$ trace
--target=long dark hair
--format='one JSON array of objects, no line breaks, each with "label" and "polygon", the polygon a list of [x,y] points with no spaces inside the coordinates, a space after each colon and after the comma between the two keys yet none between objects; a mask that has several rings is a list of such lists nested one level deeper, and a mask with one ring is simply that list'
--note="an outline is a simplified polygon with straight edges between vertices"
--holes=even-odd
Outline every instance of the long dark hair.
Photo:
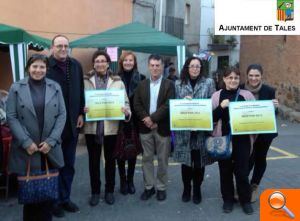
[{"label": "long dark hair", "polygon": [[190,76],[189,75],[189,66],[192,60],[197,60],[199,61],[201,66],[200,71],[199,77],[203,76],[204,66],[203,68],[203,63],[201,59],[197,57],[189,57],[185,62],[180,74],[180,78],[182,82],[182,84],[187,84],[189,80]]},{"label": "long dark hair", "polygon": [[31,55],[27,61],[25,68],[25,70],[28,74],[29,69],[31,65],[32,64],[36,61],[40,60],[41,61],[44,63],[45,63],[47,69],[48,68],[49,62],[47,56],[46,56],[42,54],[34,54],[32,55]]}]

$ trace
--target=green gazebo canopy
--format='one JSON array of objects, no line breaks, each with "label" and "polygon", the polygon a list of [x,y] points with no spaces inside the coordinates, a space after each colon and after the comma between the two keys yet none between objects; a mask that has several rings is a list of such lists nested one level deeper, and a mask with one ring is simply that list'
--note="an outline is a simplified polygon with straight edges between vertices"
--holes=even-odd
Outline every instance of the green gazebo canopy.
[{"label": "green gazebo canopy", "polygon": [[161,32],[146,25],[136,22],[134,22],[111,29],[101,33],[91,35],[71,42],[70,45],[73,48],[97,48],[114,47],[118,47],[121,49],[130,50],[138,52],[149,53],[158,53],[158,54],[174,56],[177,55],[177,46],[184,46],[185,44],[184,40],[175,37],[163,32]]},{"label": "green gazebo canopy", "polygon": [[24,43],[28,45],[32,45],[33,47],[42,48],[49,48],[51,44],[51,40],[32,34],[30,34],[24,30],[16,27],[3,24],[0,24],[0,43],[7,44],[13,44]]},{"label": "green gazebo canopy", "polygon": [[26,63],[28,50],[29,46],[36,50],[42,50],[45,48],[49,48],[51,44],[51,40],[32,34],[30,34],[24,30],[20,28],[3,24],[0,24],[0,44],[9,45],[9,50],[11,62],[13,77],[13,81],[17,81],[25,77],[25,73],[24,68]]}]

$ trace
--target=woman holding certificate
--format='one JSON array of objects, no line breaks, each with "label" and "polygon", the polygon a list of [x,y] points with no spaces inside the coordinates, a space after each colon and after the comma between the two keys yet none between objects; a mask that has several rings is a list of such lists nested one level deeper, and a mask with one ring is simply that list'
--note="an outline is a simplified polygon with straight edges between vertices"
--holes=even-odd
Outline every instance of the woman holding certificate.
[{"label": "woman holding certificate", "polygon": [[[272,133],[270,134],[259,134],[253,146],[253,151],[250,160],[250,166],[249,171],[253,170],[252,178],[250,183],[251,183],[252,196],[251,197],[251,202],[255,202],[258,198],[258,186],[261,180],[266,169],[267,163],[266,159],[268,151],[273,139],[279,134],[275,133]],[[242,87],[250,91],[254,95],[257,100],[272,100],[275,107],[278,107],[278,101],[275,97],[275,89],[263,83],[262,79],[263,71],[261,65],[257,64],[250,64],[247,69],[247,79],[246,83]]]},{"label": "woman holding certificate", "polygon": [[[193,183],[193,203],[198,204],[202,201],[201,190],[201,186],[203,179],[205,170],[205,166],[213,162],[207,155],[204,145],[205,141],[205,131],[194,131],[182,130],[180,131],[175,131],[175,139],[174,160],[182,163],[181,169],[182,173],[182,179],[184,187],[182,197],[182,202],[188,202],[191,198],[191,191],[192,187],[191,182]],[[210,98],[215,90],[214,80],[204,77],[202,61],[196,57],[191,57],[186,60],[180,75],[180,80],[176,81],[175,86],[177,99],[205,99]]]},{"label": "woman holding certificate", "polygon": [[[85,122],[84,130],[88,152],[89,158],[89,168],[90,176],[91,194],[90,205],[95,206],[99,203],[101,182],[100,179],[100,165],[101,147],[104,146],[105,170],[105,178],[106,182],[105,187],[105,200],[107,204],[114,204],[114,195],[113,195],[115,183],[115,159],[113,155],[116,142],[119,124],[119,120],[98,120],[92,121],[93,120]],[[125,89],[125,87],[121,79],[118,75],[114,75],[109,69],[109,64],[111,61],[109,56],[106,52],[98,50],[94,53],[92,58],[93,66],[93,70],[84,75],[84,85],[86,94],[92,90],[100,92],[104,92],[111,90],[111,94],[118,91],[123,93],[125,98],[125,107],[120,108],[124,114],[126,120],[130,119],[131,114],[130,110],[129,101]],[[108,99],[102,95],[98,96],[94,95],[94,99],[98,99],[93,105],[116,102],[121,97],[112,98]],[[88,100],[86,96],[86,105],[85,110],[87,117],[93,108],[88,106]],[[110,112],[117,112],[120,110],[113,110],[103,113],[95,111],[97,115],[110,115]]]},{"label": "woman holding certificate", "polygon": [[[251,189],[248,177],[249,164],[252,141],[252,136],[248,135],[232,135],[231,142],[232,140],[232,154],[231,158],[217,161],[219,162],[220,181],[222,197],[224,202],[223,206],[223,210],[225,213],[229,213],[233,210],[234,200],[234,188],[233,175],[235,176],[237,191],[243,211],[247,214],[253,214],[253,209],[250,202],[251,194]],[[223,75],[223,80],[225,84],[225,88],[214,93],[212,97],[213,109],[213,121],[218,124],[216,127],[222,129],[217,132],[216,136],[224,136],[230,134],[231,130],[229,120],[229,103],[236,100],[239,101],[255,100],[254,96],[248,91],[239,89],[240,77],[240,71],[236,68],[233,67],[226,70]]]}]

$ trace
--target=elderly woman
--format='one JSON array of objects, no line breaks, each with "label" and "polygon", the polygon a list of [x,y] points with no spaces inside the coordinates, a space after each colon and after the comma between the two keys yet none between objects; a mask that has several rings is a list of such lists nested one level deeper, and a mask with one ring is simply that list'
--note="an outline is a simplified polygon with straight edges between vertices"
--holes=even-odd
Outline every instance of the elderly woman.
[{"label": "elderly woman", "polygon": [[[233,175],[235,176],[237,191],[242,208],[245,214],[253,214],[253,209],[250,202],[251,194],[251,190],[248,177],[249,163],[253,140],[253,136],[249,135],[232,135],[232,155],[230,159],[219,160],[218,165],[219,163],[220,182],[222,197],[224,202],[223,207],[223,212],[228,213],[232,212],[234,203],[234,188]],[[223,75],[223,80],[225,84],[225,88],[218,91],[212,95],[213,111],[213,120],[219,128],[221,124],[221,130],[217,136],[224,136],[230,134],[231,129],[229,122],[229,103],[235,101],[235,100],[240,101],[255,100],[254,96],[248,91],[239,89],[240,79],[240,71],[236,68],[233,67],[226,70]]]},{"label": "elderly woman", "polygon": [[[85,122],[84,131],[89,158],[89,167],[91,191],[90,205],[95,206],[99,203],[101,182],[100,179],[100,162],[102,144],[104,148],[105,168],[105,202],[108,204],[114,204],[115,198],[114,200],[115,172],[116,161],[113,154],[116,144],[119,124],[118,120],[107,120],[103,121]],[[121,109],[129,121],[131,114],[129,103],[124,84],[119,76],[112,73],[109,69],[109,64],[111,61],[109,55],[103,51],[97,50],[93,55],[92,59],[93,65],[93,70],[84,75],[84,84],[85,90],[93,90],[97,89],[102,90],[113,90],[118,89],[124,90],[125,102],[125,106]],[[85,107],[85,113],[89,111],[88,107]]]},{"label": "elderly woman", "polygon": [[[208,156],[204,145],[205,141],[205,131],[175,131],[175,139],[174,160],[182,163],[181,168],[183,185],[184,187],[182,197],[182,202],[188,202],[191,198],[191,181],[193,181],[193,203],[198,204],[202,201],[201,190],[201,186],[204,176],[205,166],[213,162]],[[213,80],[205,77],[203,71],[203,65],[201,60],[196,57],[191,57],[186,60],[180,75],[180,80],[176,81],[175,87],[176,91],[176,99],[205,99],[210,98],[215,90],[215,86]]]},{"label": "elderly woman", "polygon": [[[25,69],[28,74],[27,77],[15,83],[11,86],[7,102],[7,120],[13,136],[10,157],[9,170],[15,173],[22,174],[26,173],[27,163],[30,159],[31,172],[45,170],[45,158],[47,157],[50,168],[59,168],[63,166],[63,157],[61,147],[61,134],[65,124],[66,116],[65,106],[60,86],[52,80],[45,78],[48,61],[44,55],[35,54],[30,57],[28,61]],[[34,204],[25,204],[23,208],[23,220],[36,220],[45,221],[52,220],[51,207],[51,202],[46,201]]]},{"label": "elderly woman", "polygon": [[[258,198],[258,187],[266,169],[267,163],[266,159],[268,151],[273,139],[278,136],[277,132],[272,134],[259,134],[253,146],[253,151],[250,160],[250,164],[249,173],[253,168],[253,172],[251,180],[251,189],[252,193],[251,198],[251,202],[255,202]],[[254,95],[257,100],[272,100],[275,107],[278,107],[278,101],[275,97],[275,89],[263,83],[262,77],[263,73],[262,65],[257,64],[250,64],[247,69],[247,78],[246,82],[242,87],[249,91]]]}]

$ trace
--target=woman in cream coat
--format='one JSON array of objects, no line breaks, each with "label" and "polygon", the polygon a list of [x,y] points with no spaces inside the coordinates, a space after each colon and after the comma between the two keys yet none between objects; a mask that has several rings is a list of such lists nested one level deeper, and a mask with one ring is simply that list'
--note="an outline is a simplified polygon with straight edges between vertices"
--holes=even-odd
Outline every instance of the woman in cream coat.
[{"label": "woman in cream coat", "polygon": [[[89,157],[89,166],[91,190],[90,206],[96,206],[99,202],[101,181],[100,180],[100,165],[101,147],[104,146],[105,170],[105,200],[107,204],[114,204],[114,195],[113,195],[115,183],[115,167],[116,161],[113,155],[117,138],[119,123],[116,119],[115,121],[103,121],[85,122],[84,131]],[[112,73],[109,69],[110,57],[106,52],[98,50],[94,54],[92,60],[94,69],[84,76],[84,84],[85,90],[104,89],[102,90],[119,89],[124,90],[125,101],[125,105],[122,109],[125,115],[127,121],[130,119],[131,113],[129,103],[124,84],[119,76]],[[88,112],[88,108],[86,107],[84,112]]]}]

